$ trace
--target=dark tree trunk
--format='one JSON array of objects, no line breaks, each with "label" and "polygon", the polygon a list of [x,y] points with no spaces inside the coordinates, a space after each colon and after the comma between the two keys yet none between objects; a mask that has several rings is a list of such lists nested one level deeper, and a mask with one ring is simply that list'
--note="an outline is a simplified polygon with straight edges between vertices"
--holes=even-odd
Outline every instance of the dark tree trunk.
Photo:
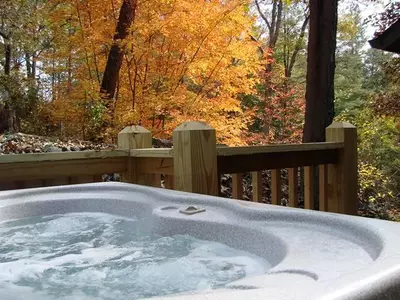
[{"label": "dark tree trunk", "polygon": [[29,53],[25,53],[25,57],[26,69],[27,78],[32,78],[32,69],[31,58]]},{"label": "dark tree trunk", "polygon": [[123,59],[123,49],[120,43],[123,40],[128,36],[129,30],[134,20],[137,1],[135,0],[124,0],[121,7],[112,46],[109,53],[102,81],[100,90],[103,96],[108,113],[112,115],[113,111],[112,106],[112,100],[114,97],[117,85],[119,74]]},{"label": "dark tree trunk", "polygon": [[307,72],[306,101],[306,105],[305,122],[303,140],[305,142],[321,142],[325,141],[325,128],[332,123],[334,116],[334,83],[335,61],[336,38],[337,26],[337,12],[338,0],[310,0],[310,25],[308,47]]},{"label": "dark tree trunk", "polygon": [[[0,114],[0,131],[2,132],[7,131],[11,133],[18,131],[16,119],[16,113],[14,108],[11,104],[11,97],[12,99],[11,91],[9,91],[6,96],[5,106],[1,108],[2,112]],[[8,76],[12,75],[11,74],[12,49],[8,37],[4,46],[5,54],[4,75]]]},{"label": "dark tree trunk", "polygon": [[4,74],[8,76],[9,76],[11,72],[11,47],[6,41],[5,48],[5,57]]}]

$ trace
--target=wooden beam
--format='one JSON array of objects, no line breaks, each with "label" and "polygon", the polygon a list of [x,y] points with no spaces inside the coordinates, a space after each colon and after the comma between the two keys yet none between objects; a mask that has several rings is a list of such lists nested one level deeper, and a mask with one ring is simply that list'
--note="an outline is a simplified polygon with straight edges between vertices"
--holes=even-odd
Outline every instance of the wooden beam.
[{"label": "wooden beam", "polygon": [[174,163],[173,158],[160,158],[140,157],[132,158],[132,163],[135,167],[135,172],[138,174],[161,174],[174,175]]},{"label": "wooden beam", "polygon": [[175,176],[166,174],[164,177],[164,185],[166,189],[174,189],[174,177]]},{"label": "wooden beam", "polygon": [[98,175],[94,175],[93,178],[93,182],[103,182],[103,176],[101,176],[105,174],[100,174]]},{"label": "wooden beam", "polygon": [[218,171],[224,174],[244,173],[248,172],[275,169],[292,168],[310,165],[333,164],[338,161],[338,153],[339,149],[330,149],[326,150],[314,150],[300,151],[276,153],[277,152],[269,153],[263,153],[240,155],[218,156]]},{"label": "wooden beam", "polygon": [[60,177],[44,179],[43,182],[44,183],[43,186],[56,186],[67,185],[76,183],[80,183],[76,181],[78,180],[75,181],[75,177],[71,177],[63,176],[65,177]]},{"label": "wooden beam", "polygon": [[253,172],[251,173],[252,177],[252,191],[253,199],[251,199],[255,202],[262,202],[262,172],[260,171],[256,172]]},{"label": "wooden beam", "polygon": [[143,180],[145,180],[144,184],[148,186],[159,188],[161,187],[161,174],[147,174],[143,177],[146,178]]},{"label": "wooden beam", "polygon": [[326,142],[322,143],[314,143],[292,144],[269,145],[259,146],[235,147],[217,147],[217,156],[229,156],[257,154],[266,153],[272,153],[295,152],[314,151],[325,150],[340,149],[344,147],[344,143],[334,142]]},{"label": "wooden beam", "polygon": [[314,209],[314,167],[312,166],[306,166],[308,167],[304,167],[304,208],[307,209]]},{"label": "wooden beam", "polygon": [[83,176],[71,177],[70,182],[72,184],[76,184],[91,183],[95,182],[94,180],[94,176],[90,175],[86,175],[88,176]]},{"label": "wooden beam", "polygon": [[243,199],[243,175],[241,174],[232,174],[232,198],[235,199],[239,199],[239,200]]},{"label": "wooden beam", "polygon": [[[128,126],[123,129],[118,135],[118,149],[128,151],[129,154],[132,149],[152,148],[152,135],[150,131],[141,126]],[[121,181],[131,183],[136,183],[143,184],[149,180],[144,178],[144,175],[139,175],[137,171],[136,160],[132,157],[130,157],[127,163],[127,168],[125,172],[121,174]]]},{"label": "wooden beam", "polygon": [[174,173],[175,177],[175,189],[183,191],[211,195],[218,195],[219,187],[217,164],[216,141],[216,134],[214,129],[205,123],[201,122],[187,122],[177,127],[173,132],[173,143],[174,147],[173,156]]},{"label": "wooden beam", "polygon": [[35,179],[37,180],[28,180],[23,182],[23,187],[26,188],[34,188],[46,186],[43,184],[45,183],[44,180],[40,179]]},{"label": "wooden beam", "polygon": [[0,163],[0,181],[30,180],[31,179],[49,179],[66,176],[92,176],[97,174],[100,175],[110,173],[122,173],[126,171],[128,159],[127,157],[116,157],[112,158],[96,158],[82,159],[68,160],[50,161],[10,163]]},{"label": "wooden beam", "polygon": [[281,170],[279,169],[275,169],[271,171],[271,189],[272,195],[271,199],[272,204],[277,205],[281,205]]},{"label": "wooden beam", "polygon": [[328,211],[328,166],[326,165],[320,165],[319,168],[319,210],[322,211]]},{"label": "wooden beam", "polygon": [[130,156],[133,157],[146,157],[165,158],[172,158],[173,156],[173,149],[171,148],[147,148],[145,149],[134,149],[130,150]]},{"label": "wooden beam", "polygon": [[129,158],[129,151],[113,150],[102,150],[100,151],[90,151],[68,152],[46,153],[17,154],[1,155],[0,158],[0,164],[23,163],[27,163],[31,162],[33,163],[59,161],[76,160],[114,158],[122,157],[121,158]]},{"label": "wooden beam", "polygon": [[298,198],[298,168],[289,168],[288,171],[289,194],[289,206],[291,207],[295,207],[297,206]]}]

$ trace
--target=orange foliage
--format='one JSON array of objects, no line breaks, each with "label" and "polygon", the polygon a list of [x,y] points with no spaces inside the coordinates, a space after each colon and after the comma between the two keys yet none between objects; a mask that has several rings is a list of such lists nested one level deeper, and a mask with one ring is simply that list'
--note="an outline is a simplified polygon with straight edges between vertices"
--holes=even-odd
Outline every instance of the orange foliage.
[{"label": "orange foliage", "polygon": [[[132,27],[129,39],[121,42],[125,50],[124,61],[121,70],[115,100],[114,128],[109,128],[111,136],[126,125],[139,124],[153,131],[156,136],[167,137],[178,124],[188,120],[203,120],[216,128],[219,141],[232,145],[244,144],[241,137],[252,117],[252,112],[243,110],[238,95],[253,93],[261,67],[256,44],[248,37],[253,21],[247,10],[248,0],[211,1],[187,0],[147,0],[138,2],[135,22]],[[99,93],[99,86],[114,32],[121,0],[72,0],[64,4],[51,0],[55,8],[49,17],[52,27],[54,48],[46,52],[45,70],[52,78],[51,89],[54,121],[61,122],[68,133],[89,138],[105,115]]]},{"label": "orange foliage", "polygon": [[242,136],[247,144],[255,145],[277,143],[301,143],[304,122],[305,104],[304,96],[305,92],[304,88],[301,84],[297,84],[285,76],[284,66],[272,59],[272,54],[270,50],[264,50],[265,56],[265,64],[271,63],[272,67],[272,72],[267,74],[265,70],[261,71],[259,76],[265,80],[258,93],[258,106],[255,110],[255,118],[259,123],[259,130],[247,132]]}]

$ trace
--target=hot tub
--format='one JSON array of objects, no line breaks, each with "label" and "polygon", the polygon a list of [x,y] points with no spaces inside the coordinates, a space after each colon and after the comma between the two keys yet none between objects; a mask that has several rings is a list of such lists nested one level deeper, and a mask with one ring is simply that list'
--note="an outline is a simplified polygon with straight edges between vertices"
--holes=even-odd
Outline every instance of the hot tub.
[{"label": "hot tub", "polygon": [[[145,232],[157,236],[157,243],[175,243],[187,250],[195,244],[201,248],[202,253],[190,254],[195,261],[207,262],[207,256],[211,249],[223,249],[236,258],[247,256],[244,262],[224,262],[223,270],[244,275],[236,280],[225,280],[221,268],[216,271],[211,267],[205,274],[215,275],[224,282],[212,288],[198,285],[198,279],[188,278],[173,269],[169,273],[164,264],[159,271],[164,273],[151,282],[145,280],[141,284],[155,285],[162,281],[166,284],[178,277],[189,285],[175,293],[148,294],[155,299],[230,299],[400,299],[400,224],[379,220],[260,204],[119,183],[97,183],[91,184],[0,192],[0,235],[4,240],[0,249],[0,299],[99,299],[83,293],[58,295],[61,291],[45,293],[41,276],[57,279],[58,274],[54,268],[46,265],[46,261],[54,261],[46,249],[41,247],[39,236],[52,240],[52,234],[65,235],[69,241],[74,239],[74,224],[63,225],[63,217],[47,217],[69,215],[75,221],[84,222],[90,235],[102,226],[104,235],[113,238],[113,233],[109,231],[109,224],[125,224],[123,229],[125,233],[130,230],[129,219],[145,220],[140,225]],[[90,273],[89,278],[93,283],[93,274],[98,274],[98,281],[102,282],[113,269],[106,264],[114,258],[107,258],[107,250],[100,253],[91,251],[97,247],[92,245],[84,250],[70,249],[62,258],[85,254],[84,265],[90,260],[101,261],[103,267],[101,273]],[[25,277],[14,282],[17,272],[33,266],[38,267],[33,276],[34,286],[24,287]],[[131,255],[127,258],[121,254],[118,258],[118,264],[124,271],[132,262],[139,263]],[[203,265],[193,265],[193,259],[178,262],[186,269],[197,268],[204,271]],[[36,265],[32,259],[33,255],[45,256],[44,264]],[[107,295],[104,299],[118,299],[119,292],[116,288]],[[21,246],[32,243],[34,249],[17,249],[7,244]],[[68,268],[70,262],[57,258],[60,267]],[[85,232],[75,243],[87,245]],[[246,274],[248,269],[239,267],[248,263],[248,256],[253,270]],[[95,220],[99,216],[104,219],[100,226],[87,220]],[[151,244],[152,249],[164,255],[159,245]],[[26,229],[30,233],[38,231],[38,238],[26,236]],[[86,279],[71,277],[73,281],[79,281],[82,287]],[[49,236],[49,223],[58,225],[53,227]],[[18,260],[14,257],[16,253],[25,259]],[[16,260],[19,265],[21,269],[15,269]],[[59,241],[60,245],[66,247],[64,242]],[[208,240],[212,244],[201,244]],[[132,282],[138,279],[136,274]]]}]

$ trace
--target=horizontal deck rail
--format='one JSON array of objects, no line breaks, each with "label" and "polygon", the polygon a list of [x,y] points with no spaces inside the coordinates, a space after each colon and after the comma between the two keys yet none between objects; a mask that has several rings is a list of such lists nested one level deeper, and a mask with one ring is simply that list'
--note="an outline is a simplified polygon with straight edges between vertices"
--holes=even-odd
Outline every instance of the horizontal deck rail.
[{"label": "horizontal deck rail", "polygon": [[[347,123],[335,123],[327,128],[327,142],[321,143],[288,144],[242,147],[219,147],[216,143],[215,130],[206,124],[199,122],[187,122],[178,127],[173,134],[173,148],[152,148],[152,133],[140,126],[129,126],[118,134],[118,150],[113,150],[5,155],[0,156],[0,189],[10,189],[102,181],[102,174],[120,173],[123,182],[127,182],[213,195],[218,195],[220,187],[219,181],[221,174],[231,174],[232,198],[243,199],[243,173],[251,172],[253,194],[252,201],[262,202],[264,198],[263,189],[265,170],[270,170],[271,204],[281,205],[282,195],[282,169],[288,169],[286,177],[288,184],[288,205],[296,208],[299,198],[299,183],[304,185],[304,207],[310,209],[316,208],[316,203],[320,210],[352,214],[357,212],[357,135],[355,127]],[[314,195],[315,185],[318,185],[319,199],[315,202]],[[303,168],[302,178],[304,182],[300,183],[300,168]]]},{"label": "horizontal deck rail", "polygon": [[[106,150],[104,151],[93,151],[71,152],[25,154],[9,155],[4,155],[0,156],[0,182],[21,181],[26,181],[42,179],[50,180],[55,178],[59,179],[63,177],[79,177],[96,176],[100,180],[98,176],[109,173],[122,173],[126,172],[129,158],[129,152],[120,150]],[[63,180],[67,181],[79,183],[79,180]]]},{"label": "horizontal deck rail", "polygon": [[256,171],[289,168],[318,165],[323,164],[334,164],[338,162],[339,151],[340,147],[335,149],[307,150],[293,149],[293,151],[287,151],[281,152],[277,151],[265,152],[253,152],[250,154],[240,154],[218,155],[218,169],[222,174],[241,173]]}]

